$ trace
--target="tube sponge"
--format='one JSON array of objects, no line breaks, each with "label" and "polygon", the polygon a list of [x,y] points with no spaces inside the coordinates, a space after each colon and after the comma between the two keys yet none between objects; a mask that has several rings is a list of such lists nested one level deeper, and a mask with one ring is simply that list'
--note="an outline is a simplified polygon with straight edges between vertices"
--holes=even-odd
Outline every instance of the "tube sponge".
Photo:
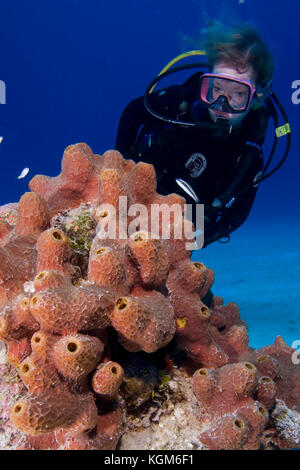
[{"label": "tube sponge", "polygon": [[21,363],[19,367],[19,374],[25,385],[30,394],[39,394],[47,392],[59,384],[60,380],[56,370],[55,369],[52,364],[46,364],[44,363],[33,355],[25,358]]},{"label": "tube sponge", "polygon": [[120,386],[123,380],[124,374],[123,368],[119,364],[115,362],[110,361],[100,365],[93,376],[92,383],[93,390],[99,395],[103,398],[110,399],[110,400],[115,398],[118,392]]},{"label": "tube sponge", "polygon": [[88,375],[96,366],[100,360],[104,347],[103,343],[98,338],[79,334],[73,334],[75,335],[64,336],[55,343],[52,355],[54,364],[61,375],[67,379],[73,380],[75,381],[80,380]]},{"label": "tube sponge", "polygon": [[0,317],[0,339],[4,341],[15,340],[22,339],[25,335],[29,335],[33,332],[39,330],[39,325],[30,313],[29,304],[29,298],[22,296],[20,296],[15,305],[8,306],[1,312]]},{"label": "tube sponge", "polygon": [[45,231],[39,236],[36,247],[38,251],[37,268],[36,266],[37,272],[47,270],[51,270],[63,272],[68,272],[69,265],[66,262],[66,260],[71,257],[71,252],[70,248],[68,244],[67,238],[64,233],[60,230],[55,228],[51,228]]},{"label": "tube sponge", "polygon": [[258,372],[255,366],[249,362],[240,362],[226,365],[216,369],[200,369],[193,374],[193,389],[200,406],[200,414],[207,424],[201,433],[199,438],[203,444],[214,450],[223,449],[229,450],[236,449],[258,449],[260,444],[259,438],[268,420],[268,412],[264,404],[254,399],[257,388],[257,380]]},{"label": "tube sponge", "polygon": [[246,441],[249,435],[250,430],[248,424],[244,418],[238,415],[233,416],[225,416],[222,420],[222,425],[214,427],[211,431],[206,433],[205,438],[202,435],[202,442],[209,446],[210,450],[223,450],[221,449],[230,450],[241,449]]},{"label": "tube sponge", "polygon": [[64,428],[68,428],[80,421],[81,416],[88,416],[89,423],[84,422],[86,426],[93,430],[97,423],[97,411],[92,394],[89,393],[80,395],[75,395],[70,393],[63,387],[59,387],[51,394],[39,395],[37,396],[33,395],[17,400],[12,409],[10,417],[14,425],[20,430],[26,434],[37,436],[41,434],[48,433],[59,427]]},{"label": "tube sponge", "polygon": [[173,269],[170,273],[167,284],[170,291],[181,291],[186,294],[193,293],[197,293],[202,299],[211,287],[214,281],[214,271],[206,267],[203,263],[197,262],[191,262],[187,260],[179,265],[177,269]]},{"label": "tube sponge", "polygon": [[84,143],[80,143],[66,147],[64,152],[62,162],[62,170],[61,174],[55,177],[49,177],[42,175],[36,175],[29,183],[30,190],[42,196],[47,202],[52,217],[57,211],[76,207],[81,203],[87,201],[96,201],[99,196],[99,179],[97,173],[97,168],[100,164],[99,156],[93,154],[88,145]]},{"label": "tube sponge", "polygon": [[117,301],[111,316],[113,326],[119,333],[122,344],[128,351],[135,352],[141,350],[148,352],[154,352],[169,343],[175,332],[175,325],[173,309],[168,300],[161,293],[154,291],[146,292],[140,291],[140,297],[120,297]]},{"label": "tube sponge", "polygon": [[138,268],[141,279],[144,284],[154,287],[158,287],[165,283],[169,272],[169,264],[168,259],[162,247],[160,240],[150,239],[150,234],[146,232],[141,231],[135,233],[133,240],[129,240],[128,246],[131,257]]},{"label": "tube sponge", "polygon": [[31,192],[26,192],[21,198],[18,204],[18,211],[16,224],[15,229],[15,233],[19,236],[26,237],[30,236],[36,238],[40,234],[42,230],[45,230],[50,220],[47,204],[38,194]]},{"label": "tube sponge", "polygon": [[35,276],[34,281],[34,288],[36,292],[51,288],[66,287],[71,284],[70,283],[69,277],[62,273],[58,271],[50,270],[45,270],[40,272]]},{"label": "tube sponge", "polygon": [[222,389],[224,393],[228,393],[233,396],[237,397],[250,395],[253,391],[257,383],[257,369],[252,363],[248,362],[237,362],[239,363],[230,364],[226,365],[219,369],[219,380],[222,384]]},{"label": "tube sponge", "polygon": [[259,378],[256,394],[256,396],[260,403],[261,403],[266,406],[266,408],[270,409],[273,405],[275,401],[276,389],[276,387],[275,382],[269,377],[263,376]]},{"label": "tube sponge", "polygon": [[[181,404],[183,387],[187,386],[187,403],[182,404],[201,420],[196,434],[201,444],[213,449],[258,449],[270,430],[263,432],[271,412],[270,427],[277,423],[272,418],[274,400],[282,399],[291,410],[299,406],[300,374],[290,359],[294,351],[277,338],[274,346],[255,351],[249,347],[247,329],[235,304],[224,306],[222,300],[207,294],[213,282],[213,272],[200,262],[190,262],[192,222],[186,223],[183,198],[176,195],[161,196],[157,192],[154,166],[126,160],[116,151],[106,152],[103,156],[95,154],[83,143],[67,147],[64,153],[61,174],[53,178],[37,176],[30,183],[31,193],[25,194],[19,202],[16,225],[0,217],[0,336],[7,342],[8,360],[18,366],[20,378],[30,394],[17,401],[11,411],[13,425],[28,434],[25,444],[31,448],[98,449],[114,449],[121,434],[127,410],[138,407],[150,400],[159,382],[158,368],[166,366],[174,371],[174,383],[169,390],[158,388],[155,398],[161,404],[173,390],[172,405]],[[186,366],[190,372],[202,367],[193,377],[193,387],[199,404],[193,401],[190,378],[185,376],[185,367],[178,365],[178,375],[174,367],[188,355]],[[156,355],[132,368],[132,355],[126,352],[142,351]],[[133,203],[144,204],[147,210],[136,220],[132,211],[127,210]],[[272,430],[272,442],[282,446],[289,445],[278,429]],[[164,204],[171,217],[166,221],[162,207],[152,215],[153,205]],[[112,359],[124,364],[125,375],[120,404],[117,395],[123,376],[123,368]],[[137,230],[128,240],[122,222],[130,232]],[[165,237],[165,227],[171,231],[170,237]],[[165,349],[177,330],[171,346]],[[104,347],[105,342],[105,360],[101,358]],[[136,354],[139,360],[147,355]],[[151,228],[148,218],[151,208]]]},{"label": "tube sponge", "polygon": [[129,176],[128,181],[129,196],[130,198],[129,203],[133,204],[137,202],[142,204],[146,204],[151,201],[155,194],[156,188],[156,177],[155,170],[153,165],[142,162],[138,162],[132,169]]},{"label": "tube sponge", "polygon": [[40,324],[43,329],[51,333],[66,334],[81,330],[87,330],[95,328],[104,328],[110,324],[109,314],[113,307],[113,296],[106,291],[97,286],[87,283],[78,287],[73,286],[70,282],[68,287],[49,289],[43,290],[35,293],[31,299],[30,308],[31,313]]},{"label": "tube sponge", "polygon": [[[30,397],[32,398],[18,400],[13,407],[11,414],[11,420],[16,427],[23,432],[32,435],[37,435],[50,432],[59,426],[70,426],[74,417],[73,407],[66,408],[64,407],[65,403],[60,403],[56,402],[55,406],[47,400],[41,401],[39,397]],[[63,407],[65,411],[62,413]]]},{"label": "tube sponge", "polygon": [[111,204],[117,207],[119,202],[119,198],[125,188],[122,184],[120,173],[117,169],[106,168],[99,171],[99,176],[101,191],[101,200],[102,204]]},{"label": "tube sponge", "polygon": [[88,279],[95,282],[98,285],[114,291],[120,292],[120,291],[126,282],[126,275],[122,258],[116,251],[109,247],[101,246],[91,251],[89,259],[88,272]]},{"label": "tube sponge", "polygon": [[213,396],[214,390],[216,386],[216,382],[214,369],[201,368],[196,371],[193,376],[193,387],[194,393],[198,401],[207,405],[208,405]]}]

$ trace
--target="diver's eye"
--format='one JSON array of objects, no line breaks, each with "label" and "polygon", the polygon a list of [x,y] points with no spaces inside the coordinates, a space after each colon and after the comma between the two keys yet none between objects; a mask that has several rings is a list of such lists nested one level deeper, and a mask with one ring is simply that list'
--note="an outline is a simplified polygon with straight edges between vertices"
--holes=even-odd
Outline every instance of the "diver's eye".
[{"label": "diver's eye", "polygon": [[247,95],[246,94],[245,92],[234,92],[232,96],[233,99],[239,101],[245,100]]}]

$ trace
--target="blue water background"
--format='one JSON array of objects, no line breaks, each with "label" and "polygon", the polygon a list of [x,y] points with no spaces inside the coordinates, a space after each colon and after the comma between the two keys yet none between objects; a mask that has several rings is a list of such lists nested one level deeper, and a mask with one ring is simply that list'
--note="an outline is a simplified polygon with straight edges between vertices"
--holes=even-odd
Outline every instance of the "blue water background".
[{"label": "blue water background", "polygon": [[[213,290],[216,294],[223,295],[226,302],[233,300],[239,304],[242,317],[249,323],[250,344],[257,347],[272,343],[279,332],[289,344],[300,337],[300,304],[299,195],[300,156],[298,151],[300,135],[300,106],[292,103],[292,82],[300,79],[299,51],[300,5],[297,0],[278,1],[264,0],[184,0],[128,0],[124,2],[120,0],[56,0],[48,1],[26,0],[1,2],[0,31],[0,79],[6,83],[6,103],[0,106],[0,133],[4,138],[0,148],[1,163],[0,182],[0,204],[17,201],[28,188],[29,179],[36,174],[55,176],[60,172],[61,158],[64,150],[70,143],[87,142],[96,154],[113,148],[120,114],[129,100],[142,94],[149,82],[167,62],[182,51],[182,36],[196,36],[200,28],[204,26],[204,16],[238,17],[243,21],[250,21],[258,27],[275,57],[274,89],[288,113],[293,133],[292,147],[289,158],[283,168],[260,187],[251,215],[243,227],[234,234],[229,245],[215,244],[193,256],[215,269],[216,279]],[[25,166],[31,169],[26,178],[18,180],[17,176]],[[265,150],[266,155],[270,147],[271,135],[270,129]]]}]

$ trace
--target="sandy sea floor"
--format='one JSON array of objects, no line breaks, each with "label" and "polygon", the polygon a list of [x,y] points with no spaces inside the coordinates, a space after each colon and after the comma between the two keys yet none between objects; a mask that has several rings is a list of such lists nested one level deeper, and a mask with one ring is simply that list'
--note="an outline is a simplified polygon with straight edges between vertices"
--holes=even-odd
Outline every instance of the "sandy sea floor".
[{"label": "sandy sea floor", "polygon": [[246,224],[232,235],[231,242],[225,245],[216,243],[198,252],[193,253],[192,259],[201,261],[215,270],[215,280],[212,290],[215,295],[221,295],[226,303],[232,301],[236,302],[239,306],[242,319],[248,323],[250,346],[256,348],[272,344],[276,336],[280,334],[288,345],[292,345],[293,341],[300,340],[300,225],[287,226]]}]

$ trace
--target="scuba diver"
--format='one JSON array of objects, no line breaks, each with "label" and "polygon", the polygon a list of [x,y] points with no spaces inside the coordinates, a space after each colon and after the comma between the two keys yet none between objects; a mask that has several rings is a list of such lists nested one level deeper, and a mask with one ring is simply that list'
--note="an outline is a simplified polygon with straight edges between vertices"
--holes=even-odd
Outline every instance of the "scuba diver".
[{"label": "scuba diver", "polygon": [[[177,193],[185,197],[187,203],[204,204],[204,247],[216,241],[225,242],[230,240],[230,234],[243,224],[248,216],[254,201],[259,183],[275,172],[286,159],[290,144],[290,130],[286,115],[278,99],[271,90],[273,71],[272,56],[258,33],[247,25],[227,29],[220,22],[213,22],[206,30],[205,52],[209,64],[200,63],[170,68],[177,61],[189,56],[205,54],[200,50],[191,51],[174,58],[149,85],[144,96],[131,101],[123,111],[119,124],[115,148],[128,158],[153,164],[157,175],[157,192],[161,194]],[[158,81],[172,73],[190,68],[202,68],[180,85],[172,85],[157,91],[153,91]],[[270,117],[274,120],[276,133],[270,156],[265,166],[262,149]],[[286,150],[279,164],[267,174],[267,169],[273,157],[278,137],[283,135],[288,137]],[[276,104],[285,120],[285,124],[279,128]],[[202,70],[208,67],[208,72]]]}]

